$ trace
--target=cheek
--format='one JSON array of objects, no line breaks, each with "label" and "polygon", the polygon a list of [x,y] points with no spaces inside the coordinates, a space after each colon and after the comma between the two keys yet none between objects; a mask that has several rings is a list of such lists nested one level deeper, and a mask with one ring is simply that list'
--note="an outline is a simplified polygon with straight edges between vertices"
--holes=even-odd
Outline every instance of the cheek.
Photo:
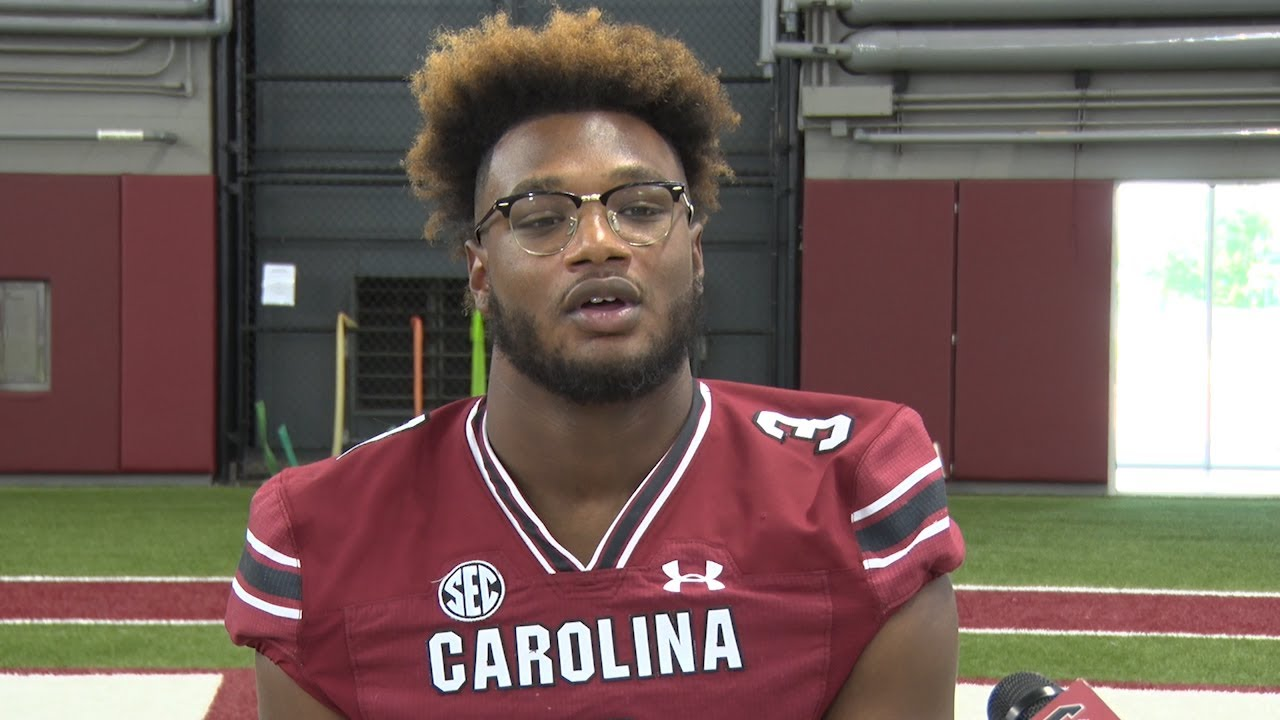
[{"label": "cheek", "polygon": [[555,307],[553,293],[550,289],[551,285],[546,279],[526,268],[514,268],[501,262],[490,267],[488,279],[490,292],[502,303],[508,312],[512,311],[534,315],[534,321],[538,322],[539,311],[547,307]]},{"label": "cheek", "polygon": [[696,259],[686,251],[682,253],[677,253],[668,260],[664,262],[659,270],[661,274],[663,286],[669,299],[682,295],[697,281],[700,268]]}]

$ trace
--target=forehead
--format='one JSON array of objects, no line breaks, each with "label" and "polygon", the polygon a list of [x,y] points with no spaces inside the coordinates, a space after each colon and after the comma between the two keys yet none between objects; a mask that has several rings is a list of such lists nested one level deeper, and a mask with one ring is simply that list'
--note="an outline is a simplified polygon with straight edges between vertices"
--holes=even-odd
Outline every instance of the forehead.
[{"label": "forehead", "polygon": [[635,116],[614,112],[593,111],[553,114],[532,119],[511,127],[494,146],[477,202],[482,205],[504,195],[537,187],[588,192],[602,191],[622,182],[638,180],[684,180],[683,168],[674,149],[655,129]]}]

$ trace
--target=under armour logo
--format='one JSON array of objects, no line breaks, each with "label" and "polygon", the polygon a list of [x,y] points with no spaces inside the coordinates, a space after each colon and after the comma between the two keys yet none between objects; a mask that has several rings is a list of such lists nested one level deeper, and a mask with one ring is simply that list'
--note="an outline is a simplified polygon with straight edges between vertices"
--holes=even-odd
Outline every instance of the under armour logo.
[{"label": "under armour logo", "polygon": [[704,583],[711,592],[725,589],[725,584],[717,580],[723,570],[723,565],[709,560],[705,564],[705,574],[700,575],[695,573],[681,574],[678,561],[673,560],[662,566],[663,571],[672,579],[663,585],[663,589],[669,592],[677,593],[681,592],[681,585],[686,582],[699,583]]}]

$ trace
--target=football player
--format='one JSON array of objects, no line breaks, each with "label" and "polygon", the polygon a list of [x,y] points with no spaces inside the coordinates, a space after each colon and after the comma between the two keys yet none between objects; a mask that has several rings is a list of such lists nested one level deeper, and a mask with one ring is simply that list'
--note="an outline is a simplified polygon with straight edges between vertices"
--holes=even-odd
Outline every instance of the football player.
[{"label": "football player", "polygon": [[415,186],[434,207],[427,234],[458,245],[467,263],[470,299],[493,333],[492,369],[487,396],[449,404],[327,461],[282,472],[257,492],[226,617],[232,638],[255,649],[262,718],[771,718],[952,719],[957,663],[957,611],[948,575],[963,559],[963,540],[948,513],[939,459],[918,415],[899,404],[693,378],[689,361],[703,301],[704,239],[720,181],[730,175],[718,138],[739,122],[723,87],[683,44],[640,26],[609,23],[594,11],[555,13],[543,28],[514,27],[500,14],[476,28],[445,34],[412,82],[425,123],[405,163]]}]

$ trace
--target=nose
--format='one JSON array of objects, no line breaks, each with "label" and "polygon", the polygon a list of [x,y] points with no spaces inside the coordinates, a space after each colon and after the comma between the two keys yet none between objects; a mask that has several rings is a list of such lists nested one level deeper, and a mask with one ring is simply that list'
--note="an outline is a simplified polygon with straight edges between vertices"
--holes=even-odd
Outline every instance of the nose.
[{"label": "nose", "polygon": [[579,211],[577,222],[570,243],[565,249],[566,263],[577,264],[582,262],[601,263],[616,259],[628,259],[631,255],[632,246],[617,235],[609,222],[607,209],[598,202],[585,202]]}]

